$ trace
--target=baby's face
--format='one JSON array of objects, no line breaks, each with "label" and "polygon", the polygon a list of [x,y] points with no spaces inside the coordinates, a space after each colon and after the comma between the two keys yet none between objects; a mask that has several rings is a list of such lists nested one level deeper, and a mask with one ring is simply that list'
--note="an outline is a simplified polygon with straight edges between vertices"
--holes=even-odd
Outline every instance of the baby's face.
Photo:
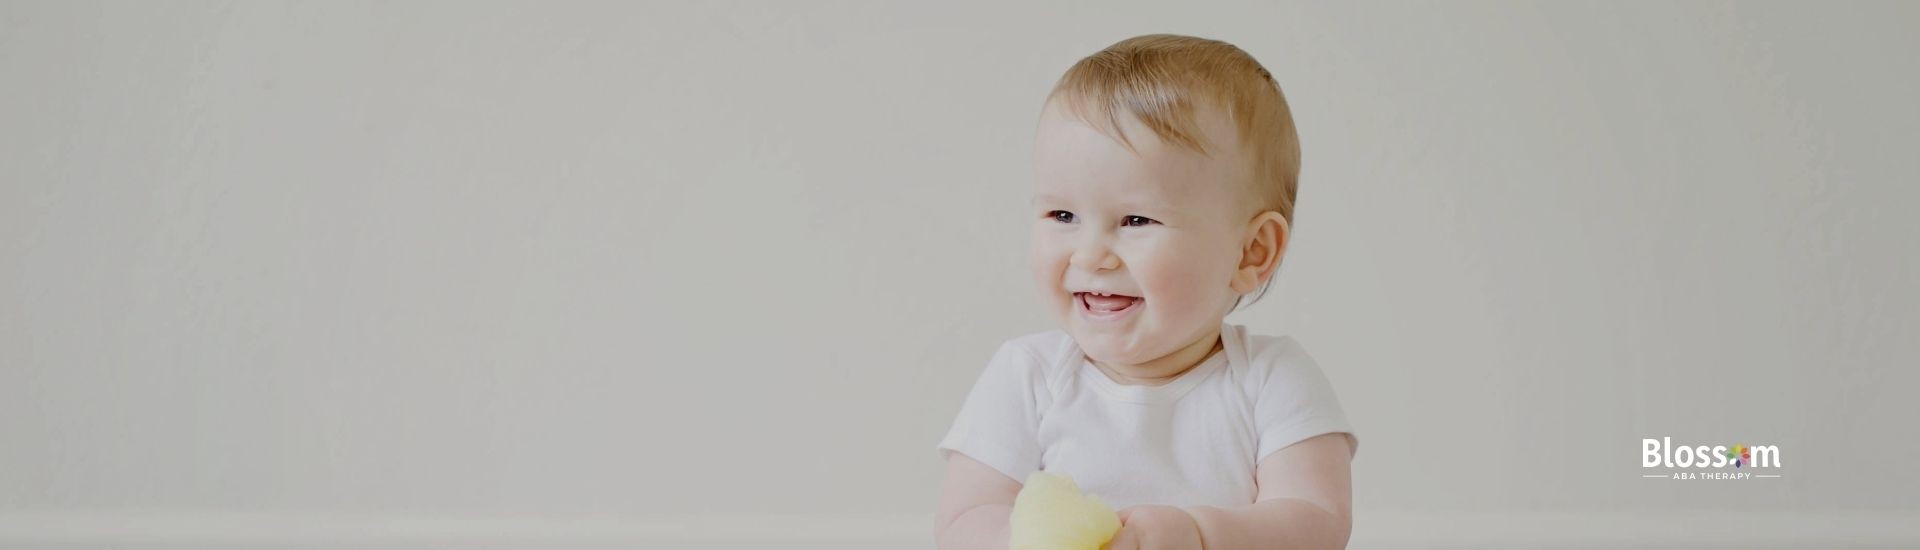
[{"label": "baby's face", "polygon": [[[1236,147],[1227,147],[1211,160],[1157,139],[1152,132],[1130,117],[1121,122],[1140,155],[1052,105],[1042,112],[1037,134],[1031,258],[1033,272],[1048,310],[1090,358],[1108,364],[1141,365],[1170,354],[1216,330],[1237,294],[1228,286],[1240,259],[1245,220],[1240,219],[1238,178],[1245,177]],[[1221,118],[1205,119],[1210,143],[1231,143],[1232,131]]]}]

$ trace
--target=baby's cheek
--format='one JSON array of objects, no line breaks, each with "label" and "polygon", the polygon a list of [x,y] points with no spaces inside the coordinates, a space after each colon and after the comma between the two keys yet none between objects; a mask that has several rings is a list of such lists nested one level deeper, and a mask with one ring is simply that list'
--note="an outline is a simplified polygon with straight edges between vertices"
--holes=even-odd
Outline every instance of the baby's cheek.
[{"label": "baby's cheek", "polygon": [[1207,317],[1224,292],[1224,282],[1230,274],[1211,269],[1212,263],[1206,259],[1189,257],[1158,265],[1150,275],[1153,280],[1154,302],[1171,316],[1182,319]]},{"label": "baby's cheek", "polygon": [[1182,309],[1196,305],[1194,301],[1201,296],[1206,286],[1204,277],[1192,270],[1174,266],[1170,266],[1152,274],[1154,280],[1153,285],[1149,290],[1153,295],[1149,297],[1162,307]]},{"label": "baby's cheek", "polygon": [[1030,269],[1036,291],[1036,297],[1041,301],[1041,305],[1059,320],[1071,311],[1069,296],[1064,288],[1064,279],[1068,258],[1057,249],[1043,242],[1036,242],[1030,253]]},{"label": "baby's cheek", "polygon": [[1036,282],[1043,290],[1048,290],[1050,286],[1057,286],[1057,278],[1060,274],[1060,267],[1056,252],[1051,244],[1042,238],[1036,237],[1029,250],[1029,265]]}]

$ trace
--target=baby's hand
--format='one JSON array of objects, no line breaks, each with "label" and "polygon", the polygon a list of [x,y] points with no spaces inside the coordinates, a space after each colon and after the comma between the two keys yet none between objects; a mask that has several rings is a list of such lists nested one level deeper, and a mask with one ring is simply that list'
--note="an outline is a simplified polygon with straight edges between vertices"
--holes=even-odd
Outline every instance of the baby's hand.
[{"label": "baby's hand", "polygon": [[1203,550],[1199,527],[1192,516],[1180,508],[1168,506],[1147,505],[1126,508],[1118,512],[1122,525],[1112,540],[1105,548],[1109,550]]}]

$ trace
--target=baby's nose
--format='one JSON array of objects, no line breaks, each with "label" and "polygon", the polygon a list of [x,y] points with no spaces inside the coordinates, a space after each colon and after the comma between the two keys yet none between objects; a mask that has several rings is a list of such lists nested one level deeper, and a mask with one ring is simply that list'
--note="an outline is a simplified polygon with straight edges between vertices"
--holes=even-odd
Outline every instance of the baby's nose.
[{"label": "baby's nose", "polygon": [[1079,248],[1071,258],[1071,263],[1076,267],[1093,270],[1110,270],[1119,268],[1120,261],[1110,248],[1101,243],[1089,243]]}]

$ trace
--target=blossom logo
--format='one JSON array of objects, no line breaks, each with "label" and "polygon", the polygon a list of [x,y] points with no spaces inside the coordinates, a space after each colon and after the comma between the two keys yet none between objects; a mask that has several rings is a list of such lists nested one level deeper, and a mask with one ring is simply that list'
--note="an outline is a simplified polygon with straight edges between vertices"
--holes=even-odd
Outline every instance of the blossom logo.
[{"label": "blossom logo", "polygon": [[[1641,477],[1651,478],[1725,480],[1742,480],[1756,478],[1780,478],[1780,474],[1760,474],[1750,471],[1754,469],[1776,469],[1782,466],[1779,446],[1774,445],[1690,446],[1674,446],[1669,436],[1658,439],[1647,438],[1642,440],[1643,468],[1664,468],[1677,471],[1661,474],[1645,474]],[[1711,471],[1687,471],[1688,468]]]},{"label": "blossom logo", "polygon": [[1733,448],[1726,451],[1726,458],[1732,461],[1732,465],[1737,468],[1742,467],[1744,463],[1751,463],[1750,449],[1742,445],[1735,445]]}]

